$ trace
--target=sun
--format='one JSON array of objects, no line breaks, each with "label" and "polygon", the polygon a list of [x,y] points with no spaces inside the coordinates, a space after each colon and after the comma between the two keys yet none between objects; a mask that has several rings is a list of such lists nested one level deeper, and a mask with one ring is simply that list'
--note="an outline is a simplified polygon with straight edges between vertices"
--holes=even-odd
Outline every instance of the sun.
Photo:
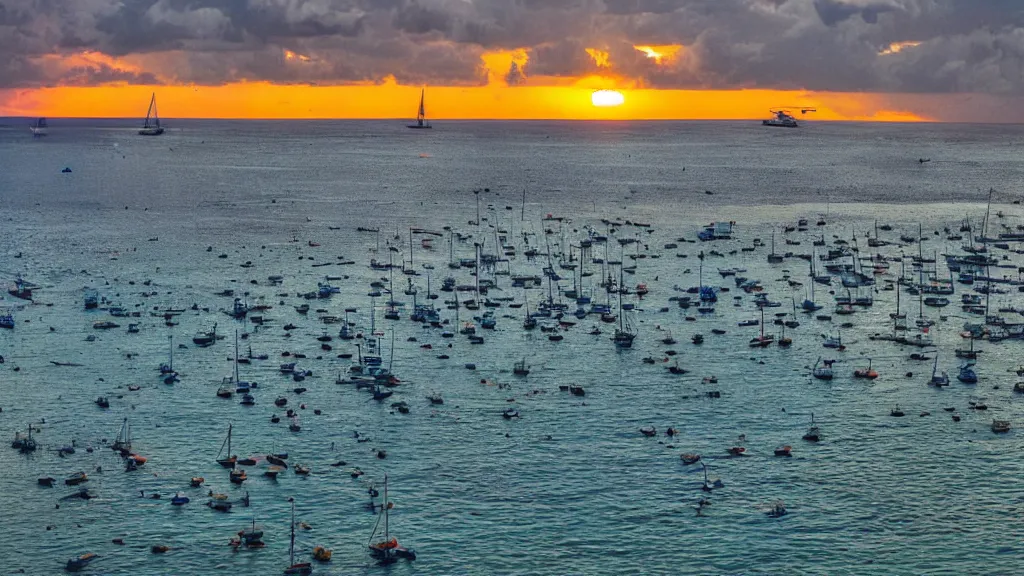
[{"label": "sun", "polygon": [[624,103],[625,99],[622,93],[614,90],[598,90],[592,93],[592,104],[597,107],[614,107],[622,105]]}]

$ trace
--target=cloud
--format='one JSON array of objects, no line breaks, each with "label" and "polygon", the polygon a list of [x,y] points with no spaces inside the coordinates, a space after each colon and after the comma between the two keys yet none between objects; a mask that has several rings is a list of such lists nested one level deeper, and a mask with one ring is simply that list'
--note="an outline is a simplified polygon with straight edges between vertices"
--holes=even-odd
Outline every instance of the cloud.
[{"label": "cloud", "polygon": [[[751,88],[904,93],[978,93],[1012,97],[1024,95],[1024,1],[1007,0],[0,0],[0,88],[119,82],[160,82],[214,84],[245,80],[291,83],[337,84],[394,80],[404,84],[475,85],[490,82],[518,85],[598,74],[653,88]],[[78,66],[54,66],[50,58],[75,59],[83,53],[102,54],[134,68],[95,61]],[[633,47],[680,47],[672,57],[650,58]],[[522,51],[514,65],[487,63],[486,54]],[[305,59],[284,57],[286,53],[301,54]]]}]

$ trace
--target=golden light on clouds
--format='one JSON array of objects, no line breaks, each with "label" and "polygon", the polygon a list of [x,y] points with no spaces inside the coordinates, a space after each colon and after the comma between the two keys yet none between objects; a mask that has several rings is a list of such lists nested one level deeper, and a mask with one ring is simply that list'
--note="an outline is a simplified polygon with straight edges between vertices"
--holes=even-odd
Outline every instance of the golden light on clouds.
[{"label": "golden light on clouds", "polygon": [[614,107],[621,106],[625,101],[624,95],[620,92],[615,90],[606,90],[598,90],[592,93],[591,98],[592,104],[596,107]]},{"label": "golden light on clouds", "polygon": [[918,41],[906,41],[902,42],[895,42],[890,44],[890,45],[879,52],[880,55],[886,55],[897,54],[905,49],[919,46],[922,43]]},{"label": "golden light on clouds", "polygon": [[682,49],[683,45],[633,45],[634,49],[644,54],[649,58],[653,60],[659,65],[671,61]]},{"label": "golden light on clouds", "polygon": [[515,85],[525,78],[523,71],[529,60],[527,49],[515,49],[486,52],[480,56],[486,71],[489,85]]},{"label": "golden light on clouds", "polygon": [[309,62],[311,59],[307,56],[297,53],[287,49],[283,50],[284,57],[286,61],[292,61],[297,60],[303,62]]},{"label": "golden light on clouds", "polygon": [[592,48],[585,48],[586,52],[592,59],[598,68],[606,68],[610,67],[609,54],[608,52]]},{"label": "golden light on clouds", "polygon": [[[926,119],[896,105],[885,95],[763,90],[689,90],[644,88],[638,80],[618,75],[604,51],[595,49],[586,51],[600,67],[600,73],[583,76],[526,76],[524,70],[530,59],[526,49],[491,51],[481,56],[480,69],[487,82],[476,86],[427,86],[427,107],[430,120],[459,119],[552,119],[577,120],[760,119],[767,116],[769,107],[780,102],[801,102],[818,110],[817,120],[910,121]],[[173,128],[173,118],[232,118],[303,119],[336,118],[369,119],[414,117],[421,87],[399,84],[392,75],[384,81],[341,85],[275,84],[267,82],[242,81],[213,86],[182,85],[158,78],[167,85],[149,86],[117,81],[98,86],[65,86],[48,88],[0,90],[0,116],[96,117],[141,118],[152,91],[157,93],[161,114]],[[138,58],[119,59],[88,52],[67,57],[47,56],[47,65],[61,70],[102,67],[125,72],[144,73],[147,69]],[[662,65],[679,56],[683,46],[636,46],[637,50]],[[289,62],[307,62],[316,60],[286,49],[281,54]]]}]

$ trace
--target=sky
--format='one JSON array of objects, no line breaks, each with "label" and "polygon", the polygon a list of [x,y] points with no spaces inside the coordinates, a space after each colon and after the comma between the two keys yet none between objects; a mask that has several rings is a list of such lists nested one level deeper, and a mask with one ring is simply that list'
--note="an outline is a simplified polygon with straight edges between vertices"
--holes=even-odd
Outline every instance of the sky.
[{"label": "sky", "polygon": [[[562,119],[722,119],[767,117],[769,108],[816,108],[805,117],[821,120],[1024,122],[1024,0],[0,0],[0,116],[136,117],[145,115],[151,92],[157,94],[161,117],[276,118],[405,118],[414,116],[422,88],[429,118]],[[624,95],[620,106],[594,107],[592,92],[613,89]]]}]

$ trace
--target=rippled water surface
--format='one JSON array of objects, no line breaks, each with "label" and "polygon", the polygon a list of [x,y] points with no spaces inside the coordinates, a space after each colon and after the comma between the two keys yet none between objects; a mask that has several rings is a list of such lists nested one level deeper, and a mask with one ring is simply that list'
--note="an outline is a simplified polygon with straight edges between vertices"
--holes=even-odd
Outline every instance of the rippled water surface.
[{"label": "rippled water surface", "polygon": [[[279,573],[288,565],[289,496],[297,502],[297,555],[306,560],[315,544],[334,549],[332,563],[314,566],[318,574],[1018,574],[1022,563],[1021,436],[990,432],[993,417],[1021,424],[1022,397],[1013,393],[1020,342],[980,343],[979,384],[959,384],[953,348],[964,345],[959,295],[943,310],[925,308],[951,387],[928,388],[931,363],[908,360],[911,349],[867,339],[889,327],[896,292],[877,290],[873,307],[829,323],[799,312],[792,350],[747,348],[759,329],[736,324],[761,317],[751,298],[716,269],[743,266],[782,307],[766,309],[767,333],[779,334],[772,320],[807,296],[807,255],[816,237],[864,240],[876,220],[894,227],[881,235],[894,242],[923,225],[926,257],[956,251],[943,229],[957,230],[965,216],[980,227],[989,187],[995,188],[990,227],[1019,225],[1022,127],[819,124],[779,132],[744,123],[443,123],[427,133],[386,122],[175,122],[163,137],[146,139],[117,123],[53,122],[49,138],[34,141],[14,122],[0,129],[0,273],[6,284],[19,274],[40,285],[33,305],[7,297],[1,304],[15,307],[16,329],[0,331],[0,430],[7,439],[37,422],[40,450],[30,456],[0,448],[0,530],[6,536],[0,557],[7,572],[57,573],[68,558],[91,550],[101,556],[86,573],[141,574]],[[522,232],[544,254],[578,242],[587,227],[608,234],[603,218],[651,224],[614,227],[611,238],[640,238],[640,245],[596,244],[589,255],[637,265],[625,285],[648,284],[647,297],[625,296],[639,333],[633,349],[617,351],[609,339],[613,327],[592,316],[562,330],[562,342],[522,329],[523,308],[496,307],[497,326],[479,346],[410,321],[406,274],[395,271],[395,298],[407,303],[400,322],[382,319],[383,298],[375,299],[385,358],[402,382],[385,403],[335,379],[348,371],[357,348],[318,318],[356,308],[349,321],[370,334],[370,282],[390,277],[369,267],[369,259],[411,261],[421,298],[450,274],[447,235],[409,252],[409,228],[452,228],[474,238],[453,243],[454,258],[474,258],[474,240],[491,252],[497,225],[520,253],[507,264],[512,274],[541,275],[547,256],[526,260]],[[392,533],[420,557],[385,568],[372,565],[365,547],[375,520],[366,489],[390,475]],[[313,470],[307,478],[286,471],[274,483],[256,465],[240,489],[214,461],[230,422],[239,456],[284,452]],[[271,356],[240,367],[243,377],[259,382],[255,407],[214,396],[222,377],[232,372],[234,330],[246,335],[240,351]],[[700,250],[706,251],[704,281],[729,287],[710,316],[676,307],[674,287],[697,286]],[[228,318],[225,288],[270,307],[262,328]],[[131,473],[108,447],[126,416],[146,465]],[[711,476],[724,483],[698,518],[702,468],[681,464],[681,452],[700,452]],[[499,274],[489,296],[536,304],[548,297],[548,286],[524,291]],[[736,221],[735,239],[705,244],[682,242],[714,219]],[[266,531],[267,548],[234,552],[227,541],[254,518]],[[82,310],[86,286],[140,317],[112,319],[105,310]],[[306,393],[277,369],[284,351],[305,354]],[[342,276],[339,295],[294,310],[326,275]],[[279,395],[300,413],[301,432],[269,422]],[[62,479],[85,470],[95,499],[59,501],[73,490]],[[162,384],[156,368],[166,360],[172,335],[180,383]],[[809,370],[819,356],[839,358],[832,382],[813,380]],[[226,338],[207,348],[193,346],[191,336],[215,323]],[[237,502],[227,515],[203,506],[211,488]],[[764,246],[774,229],[777,251],[794,253],[783,264],[767,265]],[[601,265],[587,259],[584,286],[600,294]],[[869,357],[881,376],[872,382],[850,377]],[[844,322],[844,353],[820,346]],[[1008,267],[992,274],[1017,276],[1018,254],[996,250]],[[817,445],[800,440],[813,414],[823,434]],[[881,248],[883,254],[909,256],[918,254],[918,244]],[[1010,307],[1020,299],[1012,286],[990,306]],[[171,327],[153,310],[186,309]],[[780,498],[790,514],[774,520],[764,513]],[[512,375],[513,363],[525,358],[532,370],[525,379]],[[916,317],[918,298],[902,293],[903,310]],[[176,490],[193,499],[181,509],[168,504]],[[782,232],[800,218],[811,219],[807,232]],[[586,388],[582,399],[558,389],[574,382]],[[780,443],[793,445],[792,459],[772,456]],[[819,285],[815,299],[831,310],[831,295]],[[561,289],[572,288],[572,271],[559,269]],[[470,268],[454,271],[460,284],[473,284]],[[749,456],[729,459],[726,449],[741,444]],[[670,350],[689,374],[672,375]],[[93,322],[113,319],[121,327],[96,331]],[[77,453],[59,458],[56,449],[75,441]],[[59,479],[54,489],[36,486],[40,475]],[[446,404],[431,407],[427,394],[441,392]],[[407,415],[390,408],[399,399],[411,406]],[[908,413],[902,420],[888,415],[897,403]],[[656,439],[638,433],[647,424],[658,428]],[[111,397],[109,410],[93,404],[99,395]],[[192,476],[206,477],[202,489],[187,486]],[[327,352],[316,337],[335,335]],[[475,226],[477,189],[483,226]],[[500,417],[512,405],[522,419]],[[236,504],[248,490],[252,507]],[[570,221],[541,221],[549,213]]]}]

